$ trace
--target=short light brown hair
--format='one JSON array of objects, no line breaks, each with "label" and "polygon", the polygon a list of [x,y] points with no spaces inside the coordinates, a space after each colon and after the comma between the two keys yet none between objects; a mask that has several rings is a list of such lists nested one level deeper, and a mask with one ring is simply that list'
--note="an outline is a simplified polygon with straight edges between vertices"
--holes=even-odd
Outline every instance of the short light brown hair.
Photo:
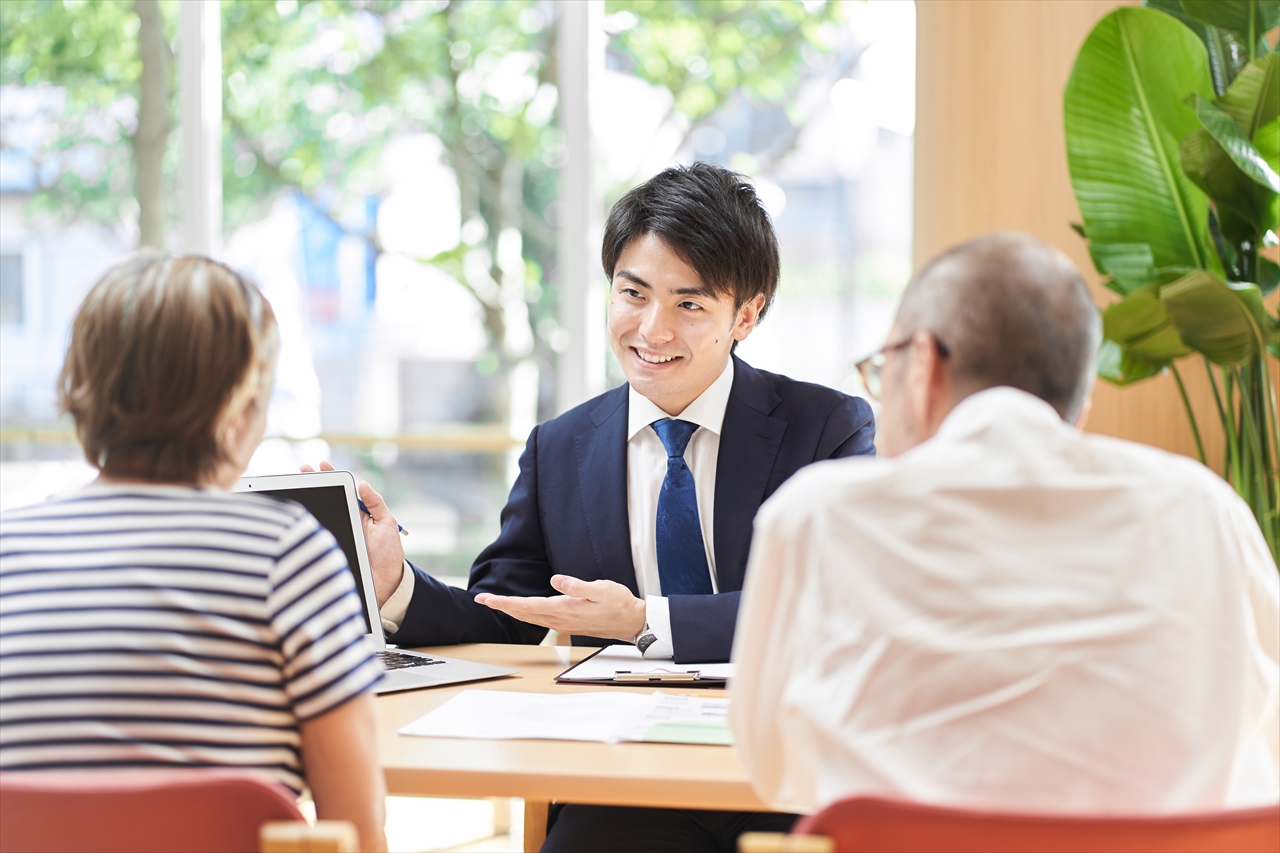
[{"label": "short light brown hair", "polygon": [[271,308],[255,286],[226,266],[206,258],[140,254],[112,267],[93,287],[76,314],[58,387],[60,408],[71,415],[88,461],[109,475],[179,483],[199,483],[227,458],[220,433],[233,399],[252,393],[260,406],[266,406],[276,354],[276,322]]}]

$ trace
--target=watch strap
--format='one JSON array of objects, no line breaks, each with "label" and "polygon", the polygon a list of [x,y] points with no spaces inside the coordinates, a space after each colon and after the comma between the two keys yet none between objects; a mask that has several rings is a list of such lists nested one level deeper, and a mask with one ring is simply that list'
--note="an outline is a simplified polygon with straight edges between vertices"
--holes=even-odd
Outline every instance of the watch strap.
[{"label": "watch strap", "polygon": [[640,634],[635,638],[634,642],[642,656],[657,640],[657,636],[650,628],[647,622],[646,622]]}]

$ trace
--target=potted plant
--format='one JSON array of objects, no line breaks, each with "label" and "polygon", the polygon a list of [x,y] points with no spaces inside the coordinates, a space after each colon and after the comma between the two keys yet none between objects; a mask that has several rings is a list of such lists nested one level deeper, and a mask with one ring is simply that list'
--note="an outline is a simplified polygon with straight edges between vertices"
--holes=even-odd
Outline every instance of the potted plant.
[{"label": "potted plant", "polygon": [[1122,386],[1170,371],[1181,394],[1201,461],[1209,464],[1176,360],[1198,352],[1207,371],[1226,440],[1222,473],[1254,512],[1274,559],[1280,564],[1280,450],[1276,396],[1267,361],[1280,357],[1280,324],[1263,303],[1280,281],[1280,267],[1263,255],[1275,244],[1280,198],[1280,58],[1267,35],[1280,21],[1280,0],[1147,0],[1144,7],[1117,8],[1096,25],[1079,51],[1064,94],[1064,113],[1068,167],[1084,223],[1075,228],[1085,239],[1105,286],[1121,298],[1103,309],[1104,341],[1097,368],[1102,378]]}]

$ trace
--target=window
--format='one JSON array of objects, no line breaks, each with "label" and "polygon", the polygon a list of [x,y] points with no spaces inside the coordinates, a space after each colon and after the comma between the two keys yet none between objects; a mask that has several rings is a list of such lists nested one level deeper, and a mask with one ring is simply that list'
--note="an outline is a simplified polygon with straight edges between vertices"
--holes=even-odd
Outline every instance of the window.
[{"label": "window", "polygon": [[0,325],[21,325],[24,320],[24,285],[22,255],[15,253],[0,253]]},{"label": "window", "polygon": [[[182,30],[199,17],[166,0],[107,3],[7,3],[0,38],[0,229],[17,252],[3,255],[0,460],[79,458],[69,423],[58,419],[53,391],[69,321],[84,292],[108,265],[141,243],[182,250],[193,215],[182,184],[201,172],[184,166],[183,109],[220,134],[222,233],[222,258],[257,280],[280,319],[282,345],[267,438],[252,464],[254,473],[284,472],[326,457],[381,489],[407,529],[410,556],[430,571],[459,579],[494,533],[523,440],[533,426],[605,380],[598,228],[607,203],[666,166],[706,159],[749,175],[774,217],[782,249],[783,280],[771,315],[738,353],[759,367],[854,391],[851,361],[879,344],[909,270],[915,6],[895,0],[755,0],[751,3],[521,0],[223,0],[184,42]],[[564,259],[571,232],[585,236],[588,273]]]}]

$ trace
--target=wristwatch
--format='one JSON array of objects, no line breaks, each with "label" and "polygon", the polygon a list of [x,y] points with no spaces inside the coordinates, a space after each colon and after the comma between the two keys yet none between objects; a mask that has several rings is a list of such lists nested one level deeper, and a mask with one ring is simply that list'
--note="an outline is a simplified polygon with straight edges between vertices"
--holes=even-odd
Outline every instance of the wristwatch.
[{"label": "wristwatch", "polygon": [[650,628],[647,622],[641,632],[634,640],[635,645],[643,656],[649,647],[653,645],[658,639],[656,635]]}]

